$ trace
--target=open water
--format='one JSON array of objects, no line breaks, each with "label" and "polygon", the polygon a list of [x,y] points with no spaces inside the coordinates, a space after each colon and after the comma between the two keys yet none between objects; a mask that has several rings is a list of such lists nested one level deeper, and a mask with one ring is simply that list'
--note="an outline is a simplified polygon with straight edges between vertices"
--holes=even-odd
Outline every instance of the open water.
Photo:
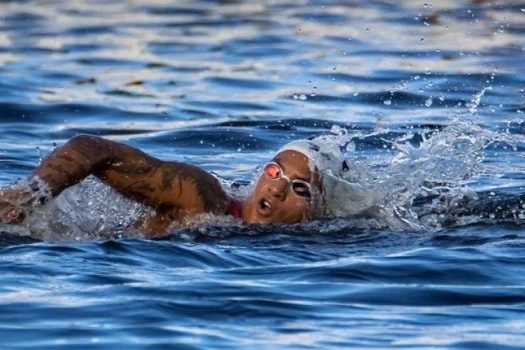
[{"label": "open water", "polygon": [[0,227],[0,348],[14,349],[525,349],[525,142],[525,1],[268,0],[256,1],[78,0],[0,1],[0,186],[6,186],[29,173],[55,146],[80,133],[96,134],[133,145],[161,158],[189,162],[214,172],[234,195],[246,192],[258,169],[283,143],[300,138],[329,134],[344,140],[354,171],[352,175],[379,208],[374,218],[348,218],[344,200],[339,199],[339,217],[297,225],[245,226],[222,217],[204,226],[175,229],[166,239],[152,240],[124,230],[141,209],[92,179],[68,191],[21,227]]}]

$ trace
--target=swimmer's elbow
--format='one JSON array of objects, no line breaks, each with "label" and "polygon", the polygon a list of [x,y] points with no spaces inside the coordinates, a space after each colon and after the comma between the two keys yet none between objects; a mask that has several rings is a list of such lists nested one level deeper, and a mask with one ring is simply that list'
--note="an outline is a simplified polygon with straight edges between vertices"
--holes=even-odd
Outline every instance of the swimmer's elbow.
[{"label": "swimmer's elbow", "polygon": [[108,140],[105,139],[99,136],[83,134],[80,134],[70,138],[66,144],[67,145],[71,147],[82,147],[91,146],[107,142]]},{"label": "swimmer's elbow", "polygon": [[108,150],[108,145],[110,141],[98,136],[82,134],[81,135],[77,135],[71,138],[63,147],[64,152],[66,152],[81,156],[80,158],[88,158],[86,159],[79,159],[76,161],[91,161],[89,162],[99,161],[103,158],[109,157]]}]

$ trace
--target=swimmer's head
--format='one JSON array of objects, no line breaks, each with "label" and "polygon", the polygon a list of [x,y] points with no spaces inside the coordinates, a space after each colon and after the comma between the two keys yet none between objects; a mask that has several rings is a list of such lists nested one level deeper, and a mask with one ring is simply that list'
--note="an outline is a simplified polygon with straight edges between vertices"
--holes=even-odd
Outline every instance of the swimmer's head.
[{"label": "swimmer's head", "polygon": [[243,220],[248,223],[294,223],[317,217],[323,217],[322,207],[326,197],[322,184],[324,176],[339,176],[341,172],[347,169],[346,163],[339,147],[325,142],[321,137],[313,140],[299,140],[288,143],[280,149],[270,163],[266,164],[256,183],[254,190],[245,202],[243,212]]}]

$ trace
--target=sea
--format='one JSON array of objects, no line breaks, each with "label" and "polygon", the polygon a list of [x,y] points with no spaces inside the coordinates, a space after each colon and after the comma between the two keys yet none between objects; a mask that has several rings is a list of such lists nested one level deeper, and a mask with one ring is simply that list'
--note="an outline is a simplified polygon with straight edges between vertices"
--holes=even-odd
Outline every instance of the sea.
[{"label": "sea", "polygon": [[348,176],[336,180],[358,186],[372,209],[355,216],[352,193],[337,191],[331,216],[291,225],[245,225],[229,217],[206,217],[183,227],[173,227],[165,237],[153,239],[129,228],[147,207],[123,197],[92,176],[62,193],[19,225],[0,225],[0,349],[269,349],[462,349],[525,349],[525,1],[515,0],[171,0],[0,0],[0,188],[19,184],[55,149],[77,134],[92,134],[130,145],[161,159],[192,163],[212,173],[234,197],[247,196],[263,166],[286,142],[320,136],[344,151],[350,168]]}]

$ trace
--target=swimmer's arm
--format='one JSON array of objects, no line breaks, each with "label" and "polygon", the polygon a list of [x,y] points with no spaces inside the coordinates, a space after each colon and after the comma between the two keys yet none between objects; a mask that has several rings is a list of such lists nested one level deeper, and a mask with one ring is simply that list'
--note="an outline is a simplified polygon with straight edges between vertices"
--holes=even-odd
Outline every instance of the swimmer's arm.
[{"label": "swimmer's arm", "polygon": [[190,215],[207,212],[224,213],[229,201],[228,197],[216,179],[211,175],[198,167],[183,163],[162,161],[130,146],[94,136],[82,135],[73,138],[62,147],[54,151],[35,171],[33,175],[38,176],[48,184],[53,195],[57,195],[67,188],[77,183],[89,175],[94,175],[125,196],[138,200],[163,212],[168,218],[180,220]]}]

